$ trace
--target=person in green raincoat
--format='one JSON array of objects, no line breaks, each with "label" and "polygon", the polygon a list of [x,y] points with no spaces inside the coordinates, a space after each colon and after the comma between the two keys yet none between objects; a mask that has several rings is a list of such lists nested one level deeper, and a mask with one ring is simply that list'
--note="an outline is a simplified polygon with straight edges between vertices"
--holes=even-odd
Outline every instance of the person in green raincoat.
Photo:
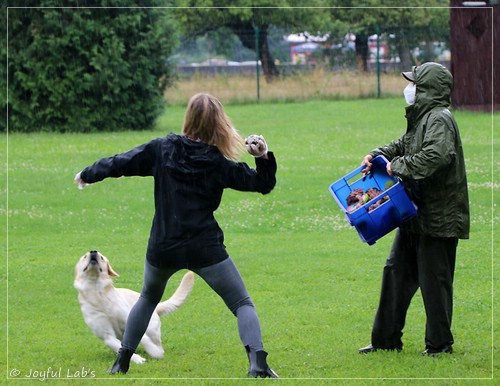
[{"label": "person in green raincoat", "polygon": [[401,225],[397,230],[389,256],[384,267],[380,299],[373,326],[370,346],[359,349],[359,353],[369,353],[378,350],[403,350],[402,337],[407,311],[414,294],[420,288],[426,313],[425,348],[421,355],[436,355],[453,352],[454,339],[451,330],[453,306],[453,283],[458,239],[469,239],[469,204],[466,174],[462,144],[457,124],[449,110],[453,80],[451,73],[441,64],[429,62],[412,68],[412,72],[402,72],[403,77],[411,83],[405,88],[407,131],[401,138],[369,152],[362,161],[365,174],[370,170],[372,158],[382,154],[388,159],[387,174],[399,176],[418,208],[417,217]]}]

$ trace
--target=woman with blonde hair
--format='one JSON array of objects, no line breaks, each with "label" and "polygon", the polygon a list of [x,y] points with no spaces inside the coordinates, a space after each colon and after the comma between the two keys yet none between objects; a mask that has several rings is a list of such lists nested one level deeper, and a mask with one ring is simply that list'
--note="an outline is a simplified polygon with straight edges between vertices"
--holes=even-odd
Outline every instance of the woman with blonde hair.
[{"label": "woman with blonde hair", "polygon": [[[273,153],[267,151],[267,144],[261,136],[254,142],[247,144],[233,126],[218,99],[208,94],[195,94],[188,103],[181,135],[171,133],[165,137],[156,139],[121,154],[99,160],[76,175],[75,180],[81,188],[109,177],[134,176],[154,176],[155,211],[145,258],[144,283],[139,300],[130,312],[118,356],[109,372],[113,374],[119,372],[124,374],[128,371],[131,358],[147,329],[151,316],[162,297],[169,278],[180,269],[188,269],[201,276],[223,300],[231,312],[236,316],[239,334],[249,360],[248,376],[278,378],[277,374],[269,368],[263,346],[260,324],[255,308],[239,272],[225,248],[223,232],[214,217],[214,212],[219,206],[224,188],[268,194],[275,186],[277,165]],[[256,169],[251,168],[245,163],[236,161],[246,146],[248,152],[255,157]]]}]

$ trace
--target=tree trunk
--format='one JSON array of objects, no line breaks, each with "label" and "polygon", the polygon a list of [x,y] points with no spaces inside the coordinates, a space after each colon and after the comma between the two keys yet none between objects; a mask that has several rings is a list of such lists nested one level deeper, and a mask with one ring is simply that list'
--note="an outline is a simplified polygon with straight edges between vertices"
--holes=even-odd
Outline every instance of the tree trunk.
[{"label": "tree trunk", "polygon": [[400,65],[403,71],[409,71],[415,62],[410,49],[410,45],[406,37],[407,31],[405,28],[401,28],[399,32],[396,36],[396,40],[397,50],[399,55],[400,61]]},{"label": "tree trunk", "polygon": [[368,39],[368,35],[364,33],[356,34],[355,46],[356,56],[356,62],[358,70],[366,72],[368,71],[368,60],[369,56]]},{"label": "tree trunk", "polygon": [[[274,62],[274,60],[269,50],[267,39],[268,30],[267,25],[259,29],[258,45],[259,49],[259,59],[261,63],[263,72],[267,83],[271,82],[279,76],[279,72]],[[244,47],[256,51],[256,41],[255,30],[253,26],[250,22],[233,25],[228,26],[239,38]]]},{"label": "tree trunk", "polygon": [[400,65],[404,72],[405,71],[410,71],[414,62],[415,62],[410,50],[407,45],[402,45],[398,47],[398,51],[400,59]]},{"label": "tree trunk", "polygon": [[274,62],[274,60],[270,52],[268,47],[267,32],[267,28],[264,30],[259,30],[259,37],[258,41],[259,47],[259,58],[261,62],[265,78],[267,83],[271,82],[279,76],[279,72]]}]

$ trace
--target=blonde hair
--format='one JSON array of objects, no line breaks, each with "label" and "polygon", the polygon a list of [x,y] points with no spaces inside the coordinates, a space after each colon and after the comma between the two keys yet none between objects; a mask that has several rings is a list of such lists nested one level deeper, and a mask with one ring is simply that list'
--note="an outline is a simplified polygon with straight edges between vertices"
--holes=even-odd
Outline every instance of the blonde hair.
[{"label": "blonde hair", "polygon": [[225,113],[221,102],[213,96],[205,93],[199,93],[190,98],[185,115],[182,131],[188,137],[195,140],[200,140],[210,145],[216,146],[225,157],[232,160],[237,160],[244,149],[244,140],[233,126],[231,121]]}]

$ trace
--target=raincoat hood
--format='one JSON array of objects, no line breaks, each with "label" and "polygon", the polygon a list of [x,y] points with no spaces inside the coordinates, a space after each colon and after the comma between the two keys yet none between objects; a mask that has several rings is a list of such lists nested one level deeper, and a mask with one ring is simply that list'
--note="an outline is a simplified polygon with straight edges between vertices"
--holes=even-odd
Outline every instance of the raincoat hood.
[{"label": "raincoat hood", "polygon": [[453,78],[451,74],[445,67],[440,64],[432,62],[429,62],[412,68],[412,73],[415,80],[416,88],[416,97],[414,105],[407,107],[407,113],[412,114],[414,119],[418,119],[431,110],[437,107],[448,108],[451,103],[451,94],[453,87]]},{"label": "raincoat hood", "polygon": [[222,156],[219,150],[215,147],[199,141],[192,140],[185,136],[181,135],[177,135],[170,133],[167,138],[170,140],[165,143],[169,145],[168,154],[170,155],[165,159],[166,167],[172,174],[188,174],[193,175],[202,174],[206,174],[207,170],[217,167],[217,162]]}]

